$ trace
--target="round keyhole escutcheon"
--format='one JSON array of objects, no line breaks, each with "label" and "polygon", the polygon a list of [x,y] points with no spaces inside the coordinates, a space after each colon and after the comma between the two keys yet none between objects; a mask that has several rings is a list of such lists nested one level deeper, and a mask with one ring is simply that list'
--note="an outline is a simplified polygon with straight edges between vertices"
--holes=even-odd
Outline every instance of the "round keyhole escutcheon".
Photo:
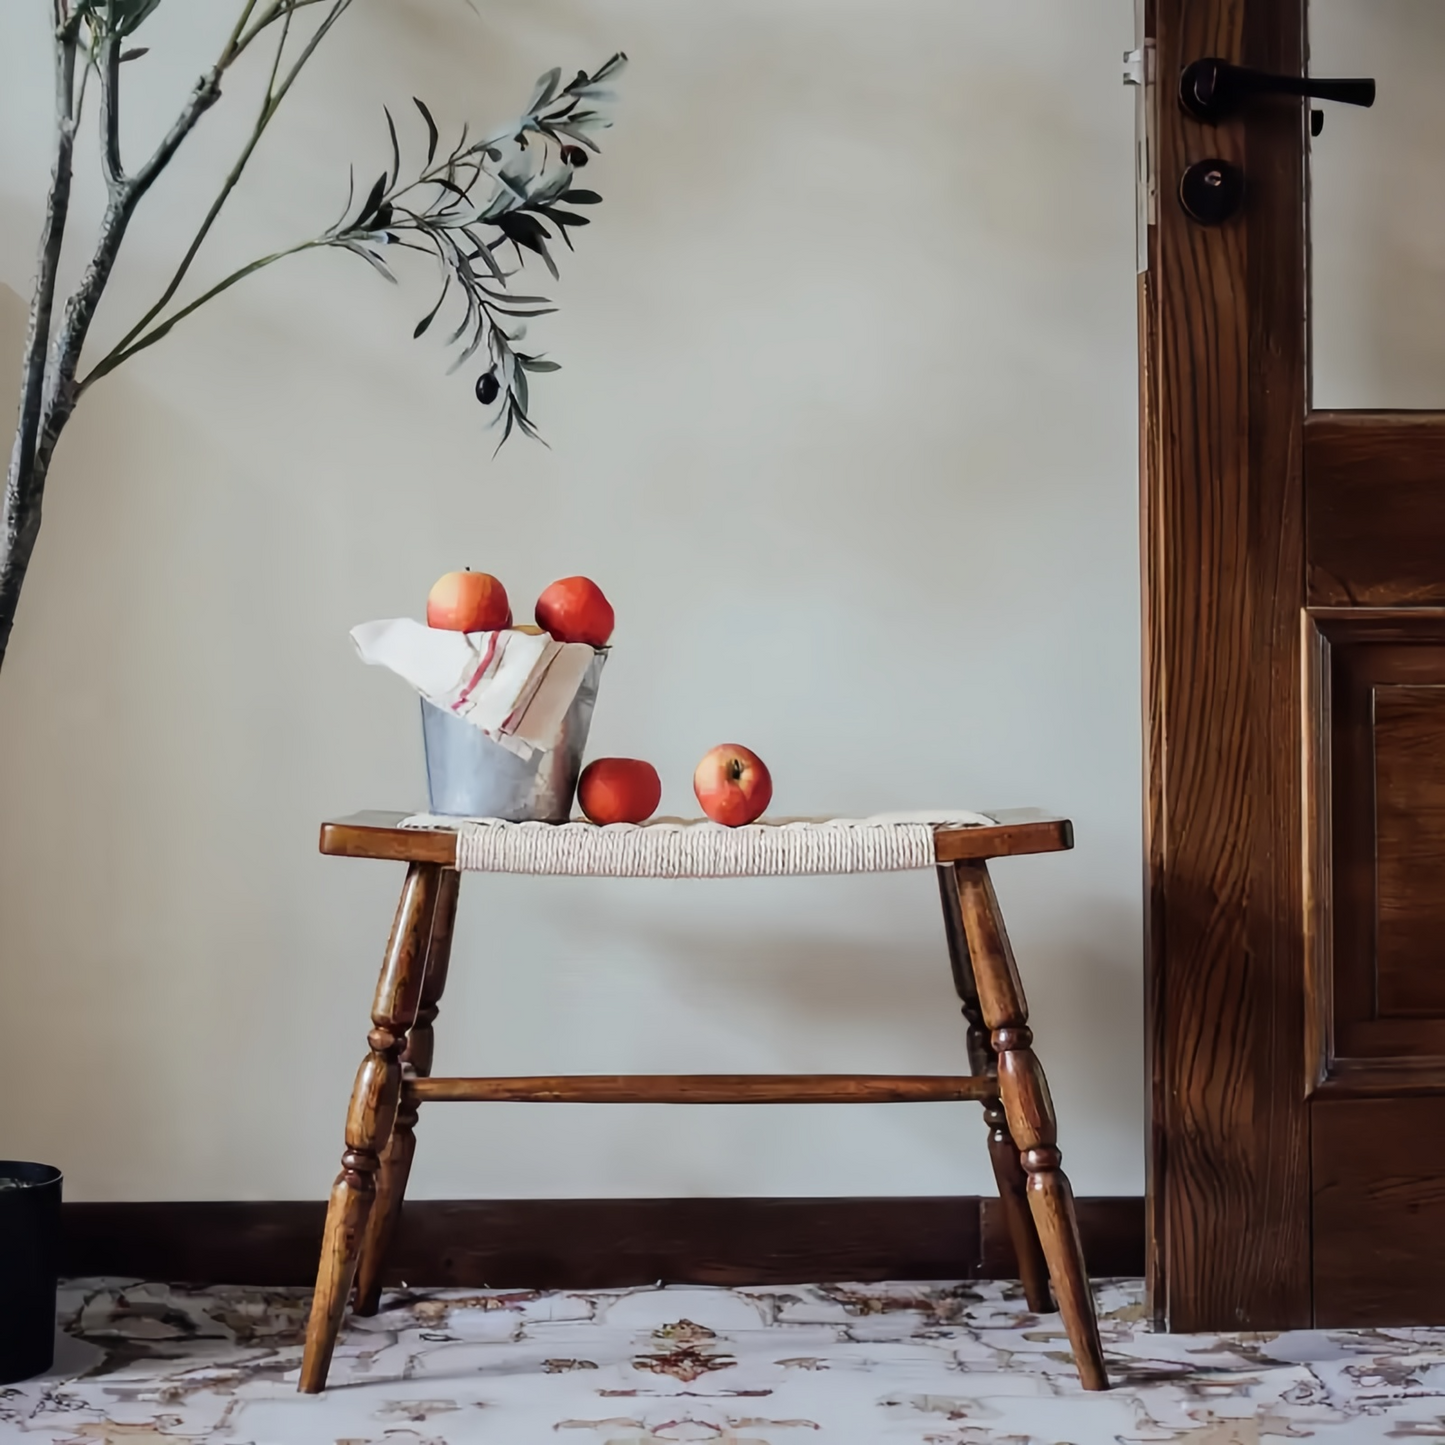
[{"label": "round keyhole escutcheon", "polygon": [[1237,165],[1219,158],[1210,158],[1194,163],[1185,170],[1180,180],[1179,197],[1181,207],[1192,220],[1203,225],[1219,225],[1234,216],[1241,207],[1244,196],[1244,172]]}]

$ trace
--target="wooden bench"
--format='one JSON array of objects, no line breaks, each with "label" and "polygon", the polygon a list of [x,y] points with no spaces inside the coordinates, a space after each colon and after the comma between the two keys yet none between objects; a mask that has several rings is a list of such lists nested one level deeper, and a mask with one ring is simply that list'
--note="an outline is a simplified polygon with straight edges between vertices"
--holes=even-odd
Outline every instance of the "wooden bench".
[{"label": "wooden bench", "polygon": [[388,1243],[395,1229],[410,1169],[420,1104],[429,1101],[728,1103],[862,1103],[975,1099],[984,1108],[989,1150],[1030,1310],[1051,1312],[1050,1279],[1084,1387],[1095,1391],[1108,1385],[1069,1183],[1060,1166],[1054,1111],[1032,1040],[1023,988],[987,866],[991,858],[1063,850],[1073,846],[1069,821],[1032,812],[994,813],[990,826],[938,827],[932,836],[953,980],[967,1024],[967,1075],[613,1075],[578,1077],[432,1078],[433,1030],[446,980],[459,887],[456,830],[400,826],[403,814],[368,811],[322,825],[320,851],[333,856],[404,861],[409,865],[372,1005],[372,1023],[346,1120],[342,1168],[331,1195],[299,1386],[307,1394],[323,1390],[337,1336],[354,1285],[356,1314],[376,1313]]}]

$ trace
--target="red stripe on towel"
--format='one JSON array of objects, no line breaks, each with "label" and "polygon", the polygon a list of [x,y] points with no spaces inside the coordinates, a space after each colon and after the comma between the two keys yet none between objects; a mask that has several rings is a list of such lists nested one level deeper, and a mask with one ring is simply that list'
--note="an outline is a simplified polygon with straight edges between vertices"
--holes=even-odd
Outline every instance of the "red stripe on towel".
[{"label": "red stripe on towel", "polygon": [[495,655],[499,633],[493,632],[480,665],[464,688],[455,702],[450,707],[454,713],[466,703],[472,692],[479,683]]}]

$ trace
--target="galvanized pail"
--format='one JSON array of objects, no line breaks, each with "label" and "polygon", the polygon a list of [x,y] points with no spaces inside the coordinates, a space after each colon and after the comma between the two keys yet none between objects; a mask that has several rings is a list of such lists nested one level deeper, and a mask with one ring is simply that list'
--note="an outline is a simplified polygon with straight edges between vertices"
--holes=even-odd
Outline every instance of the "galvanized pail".
[{"label": "galvanized pail", "polygon": [[589,665],[553,747],[525,761],[486,736],[479,728],[423,700],[421,704],[430,807],[435,814],[498,818],[509,821],[566,822],[570,815],[606,652],[598,651]]}]

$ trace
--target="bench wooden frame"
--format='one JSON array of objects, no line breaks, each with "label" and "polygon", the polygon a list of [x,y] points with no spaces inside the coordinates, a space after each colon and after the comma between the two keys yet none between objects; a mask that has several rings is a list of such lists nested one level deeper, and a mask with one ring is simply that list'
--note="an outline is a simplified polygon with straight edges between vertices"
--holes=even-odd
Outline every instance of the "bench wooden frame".
[{"label": "bench wooden frame", "polygon": [[367,1053],[359,1068],[346,1121],[342,1167],[331,1194],[299,1385],[305,1394],[323,1390],[343,1317],[354,1290],[357,1315],[376,1313],[387,1247],[395,1230],[413,1157],[420,1104],[440,1101],[724,1103],[840,1103],[975,1099],[983,1104],[989,1151],[1030,1310],[1051,1312],[1050,1279],[1085,1389],[1106,1389],[1108,1384],[1069,1182],[1061,1168],[1054,1112],[1045,1077],[1033,1049],[1025,996],[986,863],[990,858],[1062,850],[1073,846],[1069,820],[1028,812],[995,814],[995,826],[935,830],[937,872],[954,983],[967,1025],[968,1075],[644,1075],[433,1079],[431,1075],[436,1020],[447,974],[459,887],[454,832],[399,828],[403,814],[371,812],[325,823],[320,848],[326,855],[406,861],[409,865],[373,1003]]}]

